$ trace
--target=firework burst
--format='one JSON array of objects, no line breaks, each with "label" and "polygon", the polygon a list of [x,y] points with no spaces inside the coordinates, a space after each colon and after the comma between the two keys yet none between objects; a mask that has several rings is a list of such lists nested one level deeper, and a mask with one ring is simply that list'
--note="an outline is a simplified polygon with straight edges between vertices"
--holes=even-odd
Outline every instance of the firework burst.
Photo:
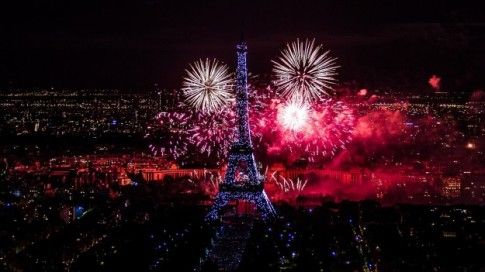
[{"label": "firework burst", "polygon": [[232,90],[234,81],[231,74],[229,72],[227,66],[215,60],[206,59],[205,61],[201,59],[191,64],[189,69],[186,70],[187,76],[184,78],[182,90],[185,96],[187,103],[195,109],[204,113],[211,112],[222,107],[222,106],[227,105],[232,98],[231,90]]},{"label": "firework burst", "polygon": [[284,105],[281,109],[278,114],[278,120],[283,127],[287,130],[294,132],[298,131],[305,126],[309,116],[309,106],[307,103],[303,102],[299,99],[295,99],[290,100],[286,105]]},{"label": "firework burst", "polygon": [[215,155],[215,158],[220,158],[224,156],[232,143],[234,137],[235,115],[232,110],[223,108],[214,112],[197,114],[193,123],[194,127],[190,137],[193,141],[199,154],[204,154],[207,156]]},{"label": "firework burst", "polygon": [[315,46],[314,41],[307,40],[301,43],[297,38],[297,41],[290,44],[282,51],[280,56],[277,61],[273,61],[273,71],[276,77],[275,84],[281,92],[283,96],[291,99],[299,96],[304,101],[308,102],[328,96],[332,88],[336,81],[334,77],[337,75],[337,71],[336,58],[329,57],[330,51],[324,51],[321,45]]},{"label": "firework burst", "polygon": [[157,114],[152,125],[147,127],[147,131],[144,138],[149,142],[149,150],[156,156],[167,156],[172,159],[176,160],[187,154],[188,147],[190,143],[190,136],[192,132],[190,121],[190,114],[183,112],[173,111],[175,112],[161,112]]},{"label": "firework burst", "polygon": [[[294,126],[289,126],[284,118],[278,120],[281,135],[279,145],[286,150],[292,155],[298,155],[298,157],[307,157],[310,162],[314,162],[319,158],[324,158],[333,156],[339,150],[344,148],[351,139],[355,120],[351,109],[341,102],[336,102],[330,100],[312,105],[308,110],[307,117],[304,122],[297,122],[302,125]],[[278,116],[285,115],[286,107],[281,107]]]},{"label": "firework burst", "polygon": [[262,141],[266,141],[269,139],[263,139],[267,136],[270,136],[275,130],[274,120],[276,120],[277,108],[281,103],[280,99],[277,99],[275,90],[269,87],[263,88],[251,88],[250,97],[250,109],[249,113],[250,121],[250,125],[253,139],[253,143],[259,144]]}]

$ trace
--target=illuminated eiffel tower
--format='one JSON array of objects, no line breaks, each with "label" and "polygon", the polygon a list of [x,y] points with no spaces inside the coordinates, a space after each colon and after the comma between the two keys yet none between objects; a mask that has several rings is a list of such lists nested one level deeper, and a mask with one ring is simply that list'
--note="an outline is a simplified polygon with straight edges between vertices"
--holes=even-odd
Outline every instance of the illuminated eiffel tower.
[{"label": "illuminated eiffel tower", "polygon": [[248,105],[247,72],[246,58],[247,52],[247,46],[245,42],[240,42],[237,46],[236,94],[236,107],[238,119],[237,137],[229,152],[229,160],[227,169],[224,180],[219,187],[219,192],[213,205],[206,218],[211,221],[218,219],[222,208],[235,200],[243,200],[254,204],[263,219],[268,219],[275,216],[276,213],[264,190],[263,183],[264,178],[260,174],[257,168],[254,156],[249,124]]}]

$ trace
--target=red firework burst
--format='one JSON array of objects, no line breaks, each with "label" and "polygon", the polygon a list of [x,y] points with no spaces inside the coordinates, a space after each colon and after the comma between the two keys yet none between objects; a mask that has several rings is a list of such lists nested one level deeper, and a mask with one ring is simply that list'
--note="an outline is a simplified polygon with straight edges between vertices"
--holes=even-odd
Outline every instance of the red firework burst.
[{"label": "red firework burst", "polygon": [[152,124],[153,125],[147,127],[145,137],[149,144],[150,151],[156,156],[166,156],[172,159],[176,160],[186,155],[188,150],[189,140],[192,130],[190,126],[190,113],[175,111],[173,112],[161,112],[156,115]]},{"label": "red firework burst", "polygon": [[287,154],[291,158],[306,158],[311,162],[334,156],[337,151],[343,149],[351,139],[354,125],[354,116],[352,110],[342,102],[336,102],[331,100],[327,100],[310,106],[300,106],[290,103],[282,106],[278,108],[277,128],[280,136],[273,148]]},{"label": "red firework burst", "polygon": [[190,137],[193,141],[195,145],[197,153],[209,156],[214,155],[215,160],[216,159],[224,158],[234,138],[235,116],[234,111],[229,108],[222,108],[222,109],[209,113],[197,113],[192,121],[193,127],[192,133]]}]

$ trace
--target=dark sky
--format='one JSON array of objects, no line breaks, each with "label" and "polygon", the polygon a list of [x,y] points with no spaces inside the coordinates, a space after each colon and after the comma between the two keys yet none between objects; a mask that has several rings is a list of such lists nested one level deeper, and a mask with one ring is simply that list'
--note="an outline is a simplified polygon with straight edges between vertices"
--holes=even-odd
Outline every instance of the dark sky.
[{"label": "dark sky", "polygon": [[133,1],[73,0],[5,1],[0,4],[0,87],[45,87],[49,86],[77,88],[111,87],[116,88],[150,88],[155,83],[167,88],[178,88],[188,63],[199,58],[215,57],[234,67],[234,47],[243,28],[249,47],[249,69],[255,73],[271,73],[271,63],[285,43],[298,38],[314,38],[333,52],[341,64],[340,81],[356,81],[363,86],[416,87],[425,86],[429,75],[437,73],[450,88],[472,89],[482,87],[485,68],[485,11],[477,1],[401,0],[348,1],[341,0],[323,1],[263,1],[185,1],[141,0]]}]

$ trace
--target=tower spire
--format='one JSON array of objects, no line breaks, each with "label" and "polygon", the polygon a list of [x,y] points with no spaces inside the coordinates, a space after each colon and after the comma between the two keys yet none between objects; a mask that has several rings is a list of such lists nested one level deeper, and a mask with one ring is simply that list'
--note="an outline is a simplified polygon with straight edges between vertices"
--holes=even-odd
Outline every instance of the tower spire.
[{"label": "tower spire", "polygon": [[241,20],[241,26],[240,35],[240,39],[239,43],[244,43],[245,41],[244,35],[245,23],[244,17],[242,17]]},{"label": "tower spire", "polygon": [[238,144],[247,144],[250,148],[252,145],[250,135],[249,121],[248,104],[247,76],[247,46],[245,42],[240,42],[237,46],[237,56],[236,85],[236,94],[237,98],[236,103],[236,108],[238,116]]},{"label": "tower spire", "polygon": [[229,152],[228,165],[224,180],[220,185],[218,194],[211,210],[207,216],[208,220],[214,220],[218,218],[220,210],[232,200],[244,200],[254,203],[259,211],[263,218],[267,218],[274,217],[276,213],[264,190],[263,183],[263,178],[260,174],[257,168],[253,152],[249,122],[248,90],[247,85],[247,44],[243,41],[237,44],[236,98],[237,126],[238,124],[237,137]]}]

